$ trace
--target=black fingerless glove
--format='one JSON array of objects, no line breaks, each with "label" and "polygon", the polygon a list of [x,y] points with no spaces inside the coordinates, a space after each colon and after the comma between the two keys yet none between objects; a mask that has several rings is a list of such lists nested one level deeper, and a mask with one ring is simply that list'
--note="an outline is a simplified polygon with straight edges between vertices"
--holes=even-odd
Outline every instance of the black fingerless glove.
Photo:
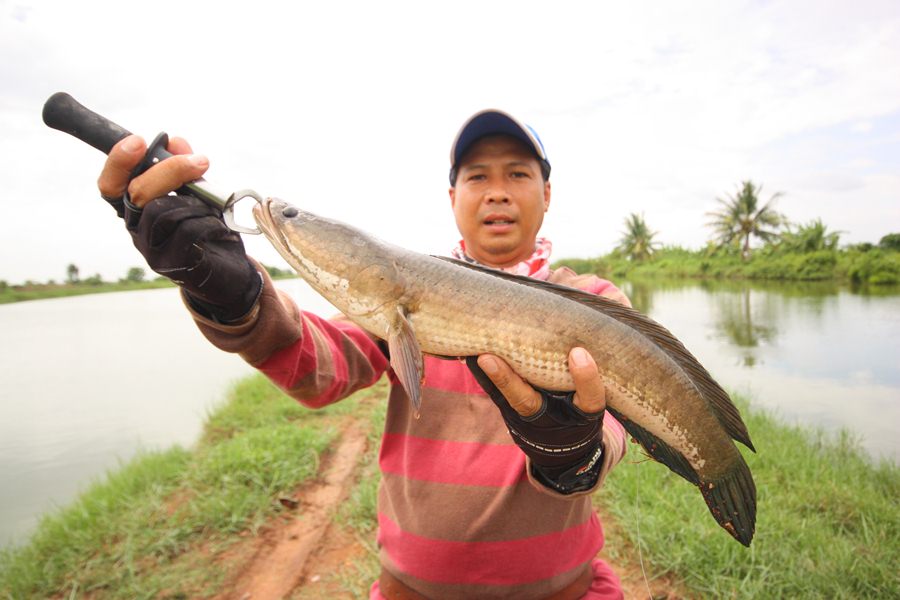
[{"label": "black fingerless glove", "polygon": [[170,279],[183,288],[191,305],[200,313],[222,323],[236,322],[251,311],[261,292],[262,278],[247,257],[240,235],[227,227],[218,211],[195,197],[186,195],[168,195],[153,200],[142,209],[134,205],[125,198],[105,198],[123,219],[135,245],[153,271]]},{"label": "black fingerless glove", "polygon": [[466,363],[475,378],[499,409],[513,440],[531,460],[533,476],[542,484],[563,494],[567,494],[591,489],[596,483],[602,463],[602,423],[605,410],[594,413],[585,413],[573,404],[574,392],[560,393],[534,388],[541,394],[542,405],[535,414],[524,417],[514,410],[500,391],[477,364],[477,356],[466,357]]}]

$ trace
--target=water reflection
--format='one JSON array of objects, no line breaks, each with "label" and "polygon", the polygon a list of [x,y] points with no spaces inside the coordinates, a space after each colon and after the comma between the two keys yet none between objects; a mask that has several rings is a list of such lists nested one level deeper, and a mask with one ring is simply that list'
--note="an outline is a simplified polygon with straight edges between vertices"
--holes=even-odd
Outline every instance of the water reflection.
[{"label": "water reflection", "polygon": [[[777,318],[775,307],[771,301],[751,302],[751,289],[745,289],[739,292],[728,294],[717,294],[715,324],[720,335],[742,350],[743,365],[753,367],[759,359],[755,350],[763,343],[772,343],[778,331],[774,324]],[[763,304],[755,307],[754,304]]]},{"label": "water reflection", "polygon": [[900,358],[895,340],[900,336],[900,294],[870,289],[853,289],[830,283],[812,282],[790,283],[680,280],[676,281],[633,281],[622,284],[636,307],[670,329],[726,388],[748,394],[752,403],[772,409],[788,421],[819,425],[831,430],[847,427],[861,438],[862,445],[876,456],[900,458],[900,444],[897,439],[900,417]]},{"label": "water reflection", "polygon": [[638,281],[625,281],[619,283],[620,287],[630,300],[633,308],[644,314],[651,314],[653,306],[653,297],[655,289],[652,283],[645,281],[636,280]]}]

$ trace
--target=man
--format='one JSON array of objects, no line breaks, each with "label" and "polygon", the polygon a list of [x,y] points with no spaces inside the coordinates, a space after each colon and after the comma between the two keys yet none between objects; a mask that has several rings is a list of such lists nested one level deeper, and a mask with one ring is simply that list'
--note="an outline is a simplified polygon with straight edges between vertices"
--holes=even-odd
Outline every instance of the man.
[{"label": "man", "polygon": [[[209,161],[193,153],[185,141],[173,137],[168,149],[176,155],[129,182],[129,174],[144,153],[144,141],[132,135],[112,150],[98,184],[102,194],[124,218],[135,243],[153,269],[181,284],[184,300],[204,335],[220,349],[238,353],[305,406],[320,407],[340,399],[388,374],[392,384],[379,461],[383,474],[378,503],[378,539],[383,574],[373,585],[370,598],[435,598],[600,599],[621,597],[620,583],[606,564],[594,558],[603,543],[603,532],[589,497],[624,453],[624,430],[605,410],[604,384],[593,359],[583,348],[572,349],[568,363],[576,388],[575,394],[554,394],[533,388],[500,359],[490,355],[454,361],[426,357],[421,417],[414,416],[404,392],[389,367],[385,346],[346,319],[328,320],[300,310],[290,297],[276,290],[260,265],[246,257],[239,235],[227,230],[216,212],[194,198],[167,194],[204,173]],[[505,112],[489,110],[475,114],[460,128],[451,150],[450,201],[463,240],[453,254],[462,260],[600,293],[627,304],[627,299],[609,282],[563,269],[549,270],[550,242],[537,236],[551,198],[550,163],[535,132]]]}]

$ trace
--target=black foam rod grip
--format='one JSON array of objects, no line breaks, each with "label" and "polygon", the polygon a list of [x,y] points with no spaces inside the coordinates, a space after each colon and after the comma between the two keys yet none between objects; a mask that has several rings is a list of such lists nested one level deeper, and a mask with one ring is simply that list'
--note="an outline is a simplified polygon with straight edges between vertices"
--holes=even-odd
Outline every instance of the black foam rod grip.
[{"label": "black foam rod grip", "polygon": [[43,122],[50,127],[69,134],[90,145],[106,154],[110,152],[114,145],[132,133],[117,124],[83,106],[70,95],[64,92],[57,92],[46,101],[43,108]]}]

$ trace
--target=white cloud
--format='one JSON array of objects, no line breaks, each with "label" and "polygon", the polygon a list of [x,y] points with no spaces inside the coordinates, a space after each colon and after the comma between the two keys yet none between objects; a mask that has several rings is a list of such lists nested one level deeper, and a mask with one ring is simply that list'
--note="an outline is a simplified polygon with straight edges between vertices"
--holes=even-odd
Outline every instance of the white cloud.
[{"label": "white cloud", "polygon": [[[141,261],[93,189],[103,156],[39,123],[40,106],[50,94],[62,88],[114,120],[149,137],[162,129],[185,136],[213,161],[209,179],[225,189],[249,187],[290,200],[310,210],[355,223],[381,237],[420,251],[442,252],[457,239],[446,197],[447,152],[452,135],[469,113],[487,106],[505,107],[538,127],[554,166],[554,201],[545,226],[560,256],[595,255],[611,249],[629,212],[643,213],[664,242],[699,247],[707,237],[704,212],[744,178],[787,193],[781,208],[796,220],[820,217],[830,226],[871,242],[900,225],[895,208],[900,186],[895,176],[900,133],[883,130],[900,122],[900,11],[893,2],[833,3],[642,2],[611,6],[597,3],[477,3],[358,2],[305,4],[159,1],[149,5],[97,0],[74,3],[61,1],[0,3],[0,54],[11,59],[0,61],[0,156],[6,188],[1,201],[8,231],[1,243],[0,280],[61,278],[69,261],[114,278]],[[247,240],[252,252],[270,263],[281,261],[263,240]],[[851,137],[858,145],[877,136],[878,141],[844,156]],[[846,206],[866,206],[849,215]]]}]

